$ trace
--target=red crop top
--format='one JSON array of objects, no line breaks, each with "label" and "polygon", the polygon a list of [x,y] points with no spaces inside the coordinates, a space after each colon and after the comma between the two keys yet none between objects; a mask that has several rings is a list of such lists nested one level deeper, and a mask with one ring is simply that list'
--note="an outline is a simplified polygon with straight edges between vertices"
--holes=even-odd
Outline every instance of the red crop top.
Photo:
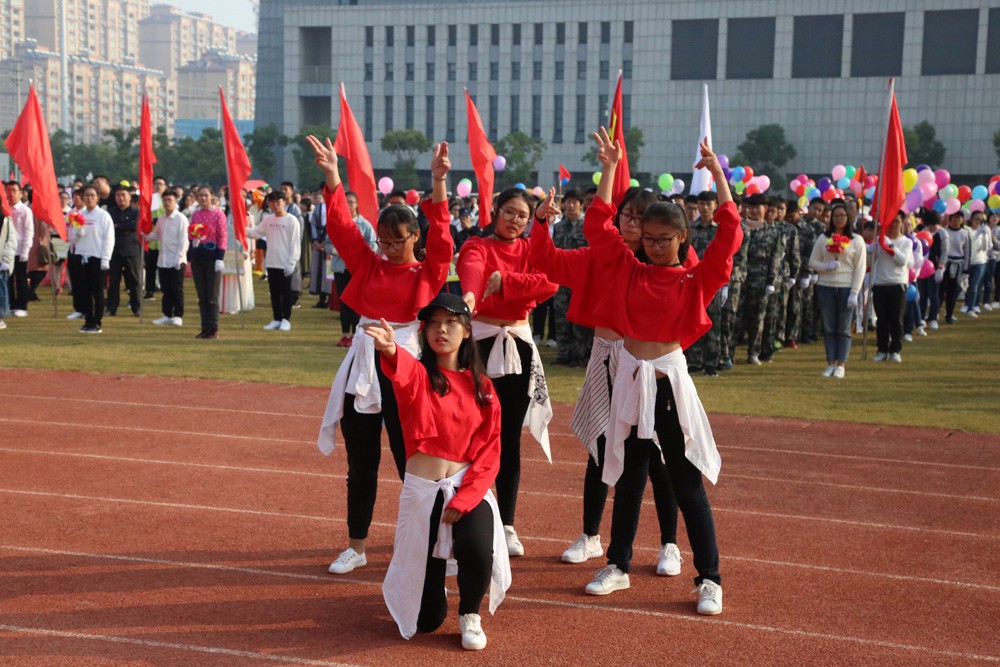
[{"label": "red crop top", "polygon": [[406,350],[397,345],[397,353],[391,357],[381,356],[381,367],[393,384],[399,409],[399,415],[404,434],[407,460],[417,452],[457,462],[470,462],[469,467],[455,496],[447,506],[465,513],[478,506],[495,480],[499,469],[500,443],[500,406],[491,382],[484,376],[481,381],[491,403],[486,407],[478,406],[470,370],[456,372],[442,369],[450,384],[450,391],[442,397],[432,389],[426,368]]},{"label": "red crop top", "polygon": [[[462,245],[457,265],[458,275],[463,292],[471,292],[476,296],[477,314],[500,320],[516,321],[525,319],[530,309],[553,295],[558,286],[533,267],[530,258],[527,239],[519,238],[512,244],[499,241],[492,237],[470,238]],[[487,280],[497,270],[502,274],[502,286],[501,291],[483,299],[483,294]]]},{"label": "red crop top", "polygon": [[615,324],[614,328],[627,337],[660,342],[680,341],[683,348],[687,348],[711,328],[711,321],[706,312],[706,305],[722,287],[728,284],[733,264],[732,257],[739,248],[743,237],[739,216],[733,203],[728,201],[718,209],[714,218],[718,225],[716,237],[709,245],[701,262],[693,267],[660,267],[640,262],[630,251],[613,224],[615,206],[596,198],[585,215],[585,234],[596,261],[591,264],[599,272],[600,284],[605,286],[598,305],[599,316]]},{"label": "red crop top", "polygon": [[351,280],[340,299],[362,316],[372,319],[383,318],[390,322],[403,323],[415,320],[418,310],[428,304],[440,290],[446,279],[454,249],[450,228],[450,215],[446,202],[424,202],[423,209],[429,223],[427,234],[425,261],[395,265],[374,252],[362,236],[350,214],[342,186],[338,186],[333,192],[324,187],[324,197],[327,207],[327,234],[351,274]]}]

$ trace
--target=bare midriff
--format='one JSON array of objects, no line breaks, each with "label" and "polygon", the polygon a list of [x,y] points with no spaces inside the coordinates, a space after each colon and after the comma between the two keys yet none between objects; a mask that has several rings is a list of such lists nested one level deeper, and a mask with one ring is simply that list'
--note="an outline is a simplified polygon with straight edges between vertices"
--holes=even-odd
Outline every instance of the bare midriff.
[{"label": "bare midriff", "polygon": [[[638,360],[653,360],[680,349],[681,345],[680,341],[649,341],[628,337],[624,337],[624,348]],[[666,377],[663,373],[657,371],[655,375],[659,378]]]},{"label": "bare midriff", "polygon": [[528,324],[528,319],[516,320],[505,320],[483,316],[477,315],[474,319],[483,323],[501,327],[515,327]]},{"label": "bare midriff", "polygon": [[421,478],[434,481],[450,477],[469,466],[470,462],[457,462],[419,452],[415,452],[408,460],[406,466],[406,472]]},{"label": "bare midriff", "polygon": [[610,329],[597,326],[599,327],[595,327],[594,334],[596,336],[612,342],[617,341],[622,339],[622,336],[615,331]]}]

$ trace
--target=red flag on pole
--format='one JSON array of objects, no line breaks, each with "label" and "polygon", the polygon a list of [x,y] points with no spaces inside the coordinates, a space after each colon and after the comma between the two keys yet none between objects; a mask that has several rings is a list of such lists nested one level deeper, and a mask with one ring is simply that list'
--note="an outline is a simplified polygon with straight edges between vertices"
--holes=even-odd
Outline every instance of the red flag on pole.
[{"label": "red flag on pole", "polygon": [[248,246],[246,235],[247,215],[246,202],[243,188],[252,170],[251,164],[239,134],[229,112],[221,85],[219,89],[222,114],[224,147],[227,169],[230,208],[233,218],[235,236],[245,250]]},{"label": "red flag on pole", "polygon": [[157,161],[153,148],[150,112],[147,98],[144,94],[143,99],[140,129],[139,174],[139,191],[140,195],[139,228],[143,235],[147,235],[153,230],[152,209],[152,192],[153,166]]},{"label": "red flag on pole", "polygon": [[469,147],[472,164],[477,177],[479,204],[479,227],[487,227],[491,221],[492,204],[495,174],[493,163],[497,155],[485,132],[479,113],[467,89],[466,90],[467,114]]},{"label": "red flag on pole", "polygon": [[36,219],[49,223],[63,240],[67,239],[66,226],[62,210],[49,137],[41,108],[33,85],[31,85],[28,98],[18,119],[6,140],[8,152],[21,169],[24,178],[31,182],[33,188],[32,211]]},{"label": "red flag on pole", "polygon": [[905,199],[902,171],[907,159],[903,131],[894,94],[894,81],[890,78],[887,132],[882,151],[878,181],[876,185],[877,190],[873,199],[873,218],[879,221],[879,243],[889,254],[893,252],[885,239],[887,228],[901,207]]},{"label": "red flag on pole", "polygon": [[622,74],[619,70],[619,77],[610,112],[608,131],[610,138],[619,142],[622,153],[615,175],[614,185],[612,191],[612,200],[614,204],[619,204],[625,193],[629,189],[631,179],[625,143],[623,121],[622,82]]},{"label": "red flag on pole", "polygon": [[565,185],[572,179],[572,175],[564,165],[560,163],[559,168],[559,176],[560,184]]},{"label": "red flag on pole", "polygon": [[341,81],[340,92],[340,118],[334,146],[335,153],[346,158],[348,182],[352,191],[357,194],[359,213],[373,225],[377,222],[379,210],[375,177],[370,157],[362,131],[347,101],[344,85]]}]

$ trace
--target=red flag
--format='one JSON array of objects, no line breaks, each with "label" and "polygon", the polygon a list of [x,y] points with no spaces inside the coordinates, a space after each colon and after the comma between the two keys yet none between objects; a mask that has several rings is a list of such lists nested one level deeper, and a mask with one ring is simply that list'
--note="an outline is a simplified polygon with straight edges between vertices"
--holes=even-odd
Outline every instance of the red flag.
[{"label": "red flag", "polygon": [[[11,213],[8,204],[6,193],[2,193],[4,194],[0,194],[0,209],[2,209],[2,215],[5,217],[9,217]],[[13,180],[13,176],[8,180]]]},{"label": "red flag", "polygon": [[243,188],[252,170],[250,162],[239,134],[229,112],[222,87],[220,85],[220,97],[223,125],[224,147],[227,169],[230,210],[233,216],[235,236],[245,250],[248,246],[246,235],[247,215],[246,202]]},{"label": "red flag", "polygon": [[157,163],[157,159],[154,153],[153,148],[150,113],[147,96],[143,95],[143,100],[140,130],[139,170],[139,190],[140,194],[139,215],[139,230],[144,235],[148,235],[153,230],[152,209],[152,193],[153,165]]},{"label": "red flag", "polygon": [[882,152],[881,167],[874,197],[872,215],[879,223],[879,243],[888,253],[893,254],[891,246],[887,244],[885,237],[889,225],[900,209],[905,199],[902,172],[907,159],[903,131],[894,94],[894,82],[890,78],[888,120],[886,137]]},{"label": "red flag", "polygon": [[334,147],[335,153],[346,158],[348,181],[351,189],[358,197],[359,213],[373,225],[377,223],[379,209],[375,178],[370,157],[362,131],[347,101],[343,82],[340,83],[340,101],[341,113]]},{"label": "red flag", "polygon": [[622,75],[619,71],[619,77],[611,108],[609,119],[608,133],[611,139],[619,142],[622,153],[615,175],[614,184],[612,191],[612,201],[617,205],[624,196],[625,192],[629,189],[631,179],[625,143],[623,121],[622,84]]},{"label": "red flag", "polygon": [[28,98],[18,119],[6,140],[6,145],[9,153],[22,170],[22,176],[33,184],[32,212],[36,219],[49,223],[63,240],[67,239],[66,224],[63,216],[49,138],[43,114],[33,85],[31,85]]},{"label": "red flag", "polygon": [[466,88],[467,115],[469,148],[472,164],[477,177],[479,204],[479,227],[486,227],[491,223],[492,202],[495,176],[493,162],[497,156],[496,152],[487,137],[478,111]]},{"label": "red flag", "polygon": [[564,185],[568,183],[572,178],[572,174],[568,171],[564,165],[560,163],[559,168],[559,178],[560,184]]}]

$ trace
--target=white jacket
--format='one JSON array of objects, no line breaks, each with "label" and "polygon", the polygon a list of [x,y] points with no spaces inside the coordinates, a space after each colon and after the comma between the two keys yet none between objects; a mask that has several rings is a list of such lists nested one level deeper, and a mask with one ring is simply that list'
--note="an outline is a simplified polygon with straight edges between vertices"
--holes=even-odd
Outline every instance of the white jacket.
[{"label": "white jacket", "polygon": [[115,238],[113,221],[109,213],[103,209],[96,207],[92,210],[85,209],[81,211],[86,223],[79,229],[71,226],[69,234],[70,241],[75,247],[75,254],[83,257],[85,261],[90,258],[98,258],[103,266],[109,264],[115,243]]},{"label": "white jacket", "polygon": [[970,256],[969,265],[975,265],[986,264],[989,258],[989,254],[993,245],[993,238],[990,228],[985,224],[981,224],[979,228],[975,230],[970,229],[971,240],[970,249]]},{"label": "white jacket", "polygon": [[34,225],[33,214],[30,208],[22,202],[19,202],[11,208],[11,218],[18,235],[18,244],[16,252],[17,258],[26,263],[34,241]]},{"label": "white jacket", "polygon": [[158,268],[179,269],[186,261],[189,244],[188,233],[189,221],[179,210],[175,210],[173,214],[160,216],[157,220],[154,228],[147,238],[160,242],[157,264]]},{"label": "white jacket", "polygon": [[909,281],[909,269],[914,266],[913,253],[913,243],[907,236],[900,236],[893,240],[885,239],[894,248],[894,254],[890,255],[882,248],[877,240],[868,246],[870,252],[877,253],[872,273],[873,285],[907,285]]},{"label": "white jacket", "polygon": [[[810,269],[818,274],[818,285],[840,288],[848,287],[855,296],[860,292],[866,271],[866,247],[860,235],[856,234],[852,236],[849,247],[839,254],[832,254],[827,251],[827,241],[831,238],[821,233],[815,242],[808,264]],[[837,266],[833,269],[827,268],[828,263],[837,261]]]},{"label": "white jacket", "polygon": [[0,262],[6,266],[8,271],[13,271],[14,263],[19,240],[19,236],[12,220],[8,217],[4,221],[0,230]]},{"label": "white jacket", "polygon": [[258,226],[246,229],[247,237],[256,239],[265,238],[267,242],[265,265],[267,269],[280,269],[284,271],[293,271],[301,255],[301,224],[293,214],[287,213],[280,218],[270,214],[265,215]]}]

